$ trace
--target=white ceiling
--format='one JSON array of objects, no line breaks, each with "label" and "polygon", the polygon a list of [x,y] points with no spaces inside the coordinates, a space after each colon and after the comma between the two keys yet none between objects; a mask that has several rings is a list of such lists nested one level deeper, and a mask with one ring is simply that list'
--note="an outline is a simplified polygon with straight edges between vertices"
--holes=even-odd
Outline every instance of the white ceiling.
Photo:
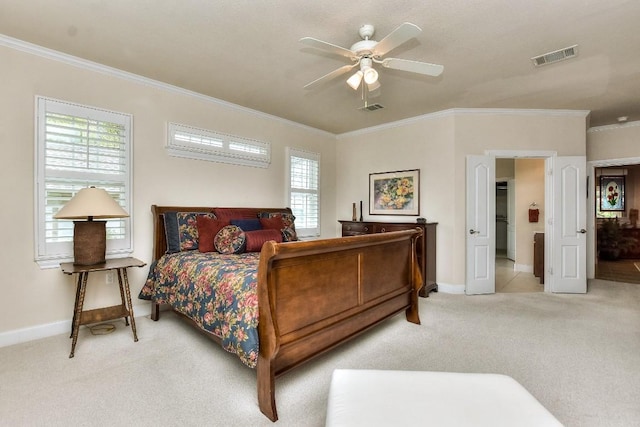
[{"label": "white ceiling", "polygon": [[[0,34],[63,52],[337,134],[452,108],[503,108],[591,110],[591,126],[616,123],[619,116],[629,116],[629,121],[640,120],[640,0],[386,0],[314,1],[292,0],[0,0]],[[375,24],[377,41],[405,21],[422,27],[422,34],[387,54],[392,57],[443,64],[445,73],[435,78],[389,69],[380,69],[381,95],[369,101],[383,105],[383,110],[361,111],[362,97],[344,83],[349,73],[309,91],[302,86],[349,62],[302,45],[297,41],[306,35],[348,48],[359,39],[358,30],[362,24]],[[534,69],[530,57],[578,44],[579,55],[573,59]]]}]

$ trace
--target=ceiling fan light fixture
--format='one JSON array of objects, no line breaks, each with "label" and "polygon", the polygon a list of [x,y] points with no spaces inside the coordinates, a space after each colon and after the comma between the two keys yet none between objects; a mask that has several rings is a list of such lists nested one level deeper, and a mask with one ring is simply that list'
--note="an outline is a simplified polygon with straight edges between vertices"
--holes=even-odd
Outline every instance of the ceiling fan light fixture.
[{"label": "ceiling fan light fixture", "polygon": [[372,84],[378,81],[378,73],[375,69],[371,68],[366,68],[363,73],[364,75],[364,81],[368,84]]},{"label": "ceiling fan light fixture", "polygon": [[359,70],[347,79],[347,83],[353,90],[357,90],[360,85],[361,82],[363,77],[363,71]]}]

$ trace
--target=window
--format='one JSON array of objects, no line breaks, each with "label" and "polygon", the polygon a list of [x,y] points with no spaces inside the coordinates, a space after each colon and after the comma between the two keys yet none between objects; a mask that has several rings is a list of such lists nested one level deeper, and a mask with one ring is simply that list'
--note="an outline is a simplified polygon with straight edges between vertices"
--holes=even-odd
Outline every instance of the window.
[{"label": "window", "polygon": [[[130,179],[131,175],[130,149],[131,145],[131,115],[123,114],[37,96],[36,127],[36,209],[35,258],[41,267],[57,267],[60,262],[72,260],[73,254],[73,221],[53,219],[54,214],[81,189],[90,186],[102,187],[131,215]],[[131,218],[107,220],[107,255],[130,254],[132,250]]]},{"label": "window", "polygon": [[270,143],[210,131],[173,123],[168,123],[168,138],[167,149],[169,154],[173,156],[204,160],[248,166],[267,168],[270,163]]},{"label": "window", "polygon": [[297,234],[303,237],[320,236],[320,195],[319,190],[320,154],[288,148],[288,152],[289,184],[288,189],[290,206],[296,218],[295,222]]}]

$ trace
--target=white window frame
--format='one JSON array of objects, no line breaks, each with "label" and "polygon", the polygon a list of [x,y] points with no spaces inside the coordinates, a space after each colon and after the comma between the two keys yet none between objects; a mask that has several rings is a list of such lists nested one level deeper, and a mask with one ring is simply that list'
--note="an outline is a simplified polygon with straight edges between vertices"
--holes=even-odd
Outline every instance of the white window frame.
[{"label": "white window frame", "polygon": [[[320,153],[311,152],[291,147],[286,147],[286,181],[287,203],[296,217],[296,232],[299,237],[319,237],[321,233],[320,223],[321,225],[321,196],[320,192],[321,184],[321,158]],[[317,189],[297,188],[292,187],[291,162],[292,157],[297,157],[317,162]],[[309,227],[305,224],[299,221],[303,215],[296,214],[296,208],[293,203],[291,195],[296,192],[317,195],[317,202],[316,227]]]},{"label": "white window frame", "polygon": [[[46,241],[47,222],[60,221],[58,228],[74,229],[71,220],[52,220],[53,212],[47,208],[47,180],[66,181],[64,191],[68,191],[71,195],[69,199],[81,188],[93,185],[106,188],[110,185],[124,188],[120,194],[120,204],[130,214],[129,218],[110,220],[123,222],[116,224],[116,229],[124,227],[124,238],[107,238],[107,258],[127,257],[133,253],[132,231],[133,217],[131,198],[132,180],[132,115],[44,97],[36,95],[35,106],[35,201],[34,205],[36,211],[34,217],[35,260],[41,268],[57,268],[61,262],[73,261],[73,240],[61,237],[59,242]],[[53,113],[117,124],[123,126],[124,150],[124,159],[123,172],[98,173],[79,170],[58,170],[46,167],[46,117],[47,113]]]},{"label": "white window frame", "polygon": [[217,132],[185,125],[169,122],[168,125],[166,149],[169,155],[177,157],[226,163],[244,166],[249,166],[265,168],[269,168],[271,150],[270,143],[242,137]]}]

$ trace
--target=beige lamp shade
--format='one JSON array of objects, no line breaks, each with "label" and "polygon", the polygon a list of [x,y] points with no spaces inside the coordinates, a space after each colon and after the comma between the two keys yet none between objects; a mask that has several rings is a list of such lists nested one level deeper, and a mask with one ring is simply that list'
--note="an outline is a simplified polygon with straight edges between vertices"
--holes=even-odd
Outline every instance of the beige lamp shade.
[{"label": "beige lamp shade", "polygon": [[85,221],[74,221],[74,265],[94,265],[104,263],[106,251],[106,221],[94,221],[94,218],[101,219],[129,217],[128,213],[102,188],[90,187],[81,190],[61,209],[53,217],[57,219],[81,219]]},{"label": "beige lamp shade", "polygon": [[129,217],[129,215],[103,188],[89,187],[82,189],[61,209],[53,217],[57,219],[95,219],[118,218]]}]

